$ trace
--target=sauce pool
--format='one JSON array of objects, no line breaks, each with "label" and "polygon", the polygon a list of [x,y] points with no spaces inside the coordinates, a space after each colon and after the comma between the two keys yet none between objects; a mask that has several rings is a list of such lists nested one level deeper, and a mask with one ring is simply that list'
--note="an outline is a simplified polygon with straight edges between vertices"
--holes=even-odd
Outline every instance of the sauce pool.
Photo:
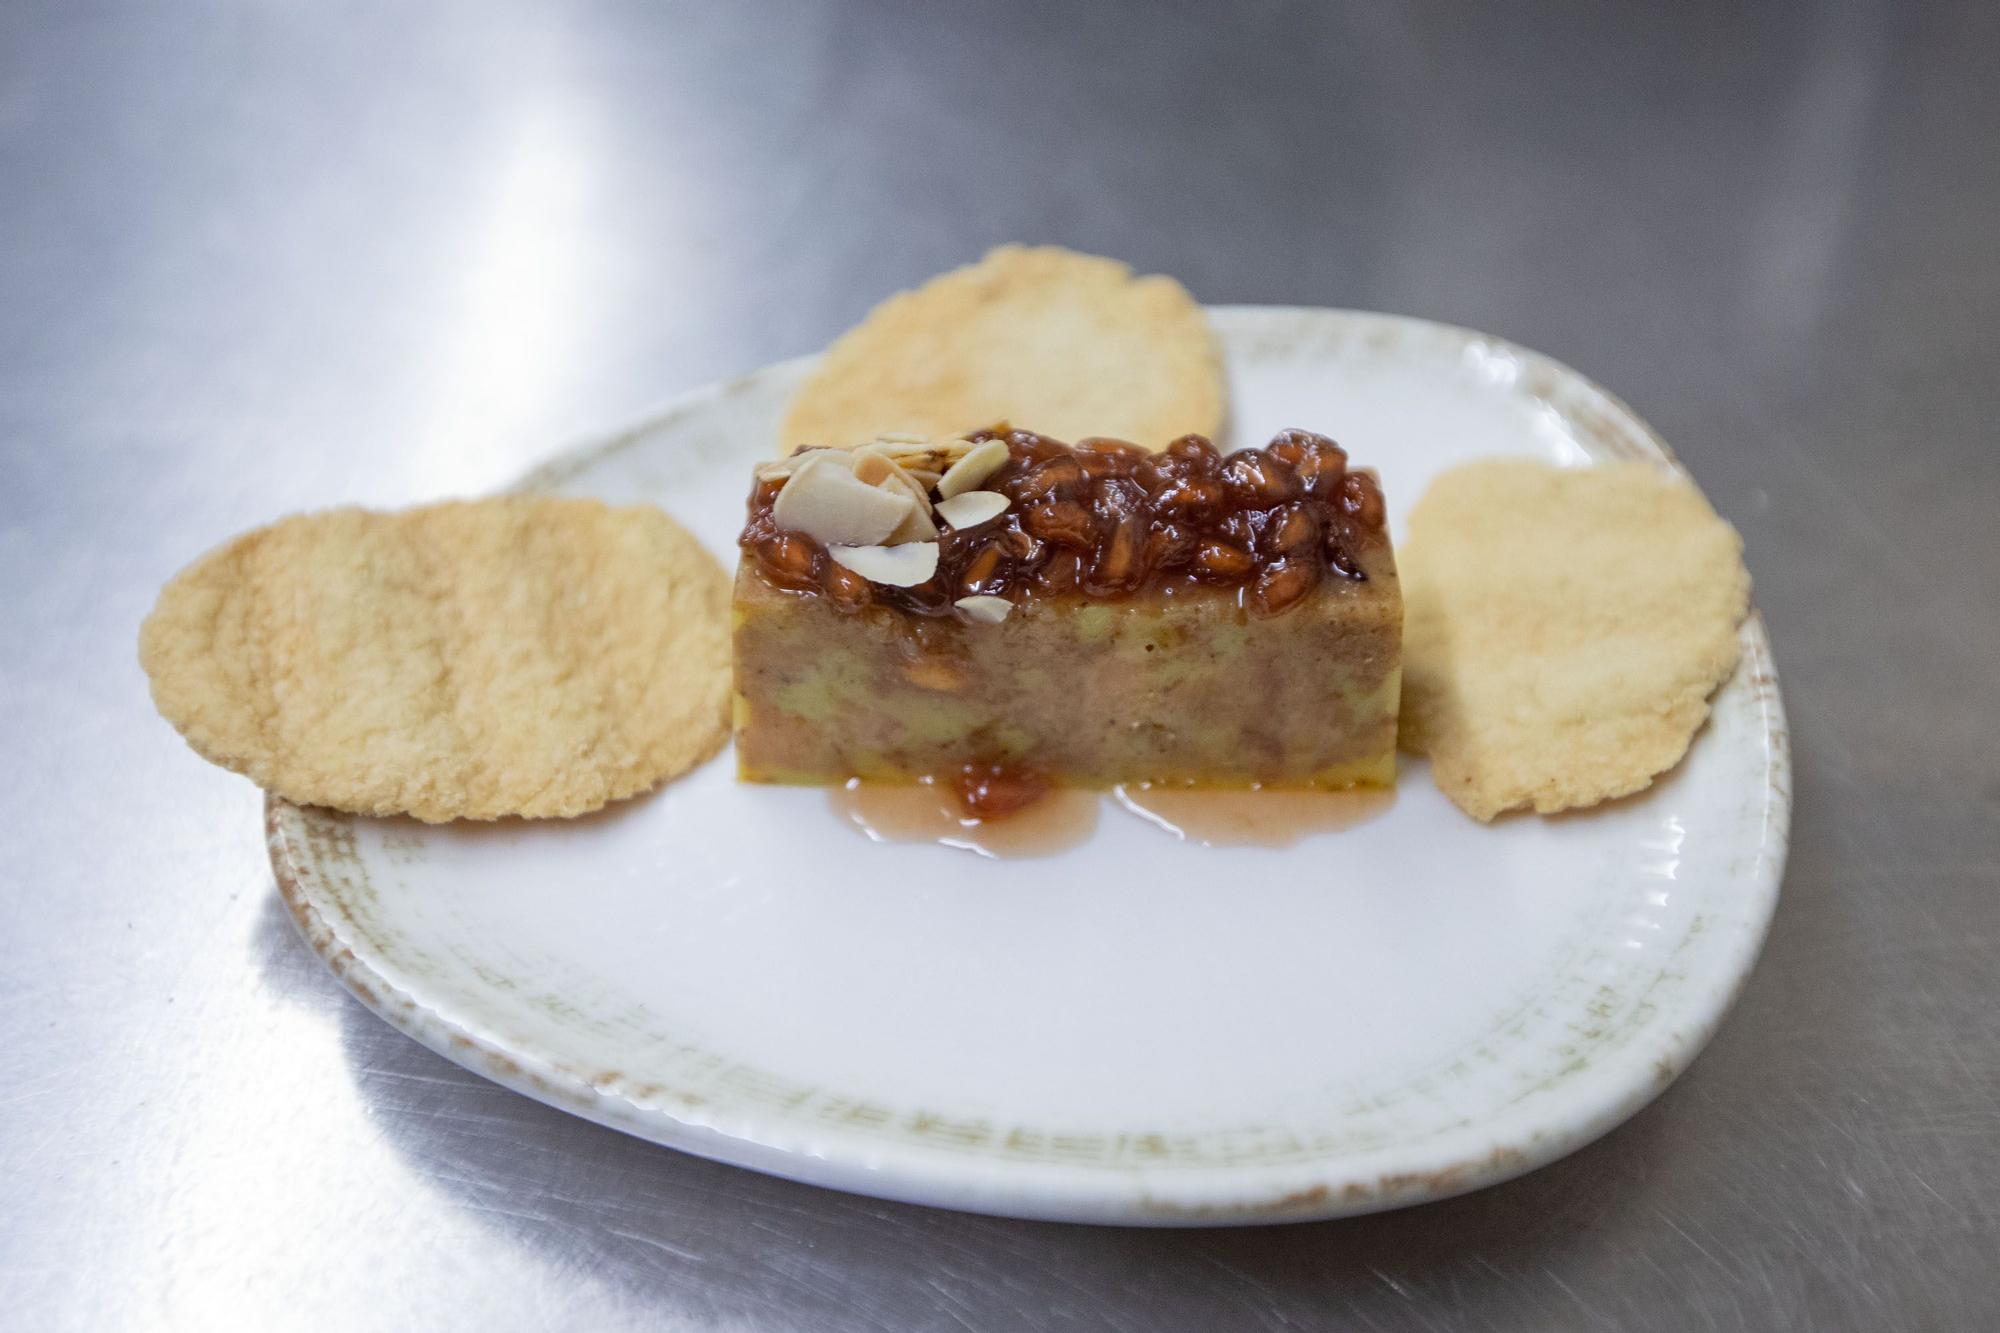
[{"label": "sauce pool", "polygon": [[[1097,829],[1105,795],[1090,790],[1053,789],[1004,817],[983,819],[968,813],[954,784],[925,780],[908,786],[851,781],[829,791],[829,806],[842,823],[878,843],[933,843],[968,850],[991,859],[1022,859],[1050,855],[1085,843]],[[1362,788],[1341,791],[1213,790],[1126,785],[1107,794],[1119,808],[1172,837],[1202,846],[1286,848],[1315,835],[1345,830],[1380,816],[1395,803],[1394,789]]]},{"label": "sauce pool", "polygon": [[984,819],[966,813],[953,786],[928,779],[909,785],[870,783],[856,779],[829,791],[829,804],[842,822],[876,842],[933,843],[967,850],[992,859],[1020,859],[1050,855],[1085,843],[1097,827],[1101,802],[1096,791],[1053,790],[1005,817]]}]

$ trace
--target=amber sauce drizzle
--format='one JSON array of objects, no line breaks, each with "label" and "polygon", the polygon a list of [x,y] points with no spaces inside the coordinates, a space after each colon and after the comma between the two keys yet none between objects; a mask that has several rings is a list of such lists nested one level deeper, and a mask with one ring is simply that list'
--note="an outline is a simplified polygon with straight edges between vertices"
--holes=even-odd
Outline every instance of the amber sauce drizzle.
[{"label": "amber sauce drizzle", "polygon": [[[1004,819],[982,820],[965,815],[949,784],[927,781],[907,786],[854,781],[830,790],[829,805],[843,823],[877,842],[929,843],[966,849],[995,860],[1046,856],[1083,844],[1095,833],[1103,801],[1100,792],[1058,789]],[[1343,791],[1209,790],[1132,785],[1113,789],[1108,798],[1156,829],[1187,842],[1205,846],[1286,848],[1312,836],[1350,829],[1385,814],[1395,801],[1394,789],[1364,788]]]},{"label": "amber sauce drizzle", "polygon": [[1128,785],[1115,788],[1110,796],[1123,808],[1149,824],[1184,841],[1212,847],[1290,847],[1311,836],[1345,830],[1379,817],[1395,803],[1393,788],[1365,787],[1335,791],[1291,790],[1220,790]]},{"label": "amber sauce drizzle", "polygon": [[1101,802],[1096,791],[1055,790],[1006,818],[987,820],[966,816],[950,785],[926,779],[910,786],[852,781],[829,790],[829,804],[841,821],[877,842],[932,843],[965,849],[995,860],[1046,856],[1086,843],[1098,825]]}]

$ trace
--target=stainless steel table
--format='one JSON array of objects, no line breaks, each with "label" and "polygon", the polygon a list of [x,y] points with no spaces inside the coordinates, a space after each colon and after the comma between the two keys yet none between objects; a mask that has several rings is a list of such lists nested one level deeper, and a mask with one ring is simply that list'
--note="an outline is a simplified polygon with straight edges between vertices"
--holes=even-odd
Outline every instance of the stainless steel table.
[{"label": "stainless steel table", "polygon": [[[1832,7],[1322,7],[823,5],[155,5],[127,3],[0,8],[0,1136],[0,1326],[19,1328],[1743,1328],[2000,1328],[2000,158],[2000,8]],[[1491,329],[1562,357],[1625,395],[1669,437],[1746,540],[1794,720],[1797,811],[1790,875],[1764,961],[1711,1050],[1653,1107],[1591,1149],[1503,1188],[1395,1215],[1293,1228],[1156,1234],[1012,1223],[847,1198],[685,1158],[563,1116],[466,1075],[371,1018],[295,939],[266,867],[254,789],[197,761],[149,708],[132,641],[159,582],[204,546],[283,511],[344,501],[394,505],[501,484],[553,446],[688,386],[820,346],[881,295],[1013,238],[1055,240],[1180,275],[1203,299],[1388,308]]]}]

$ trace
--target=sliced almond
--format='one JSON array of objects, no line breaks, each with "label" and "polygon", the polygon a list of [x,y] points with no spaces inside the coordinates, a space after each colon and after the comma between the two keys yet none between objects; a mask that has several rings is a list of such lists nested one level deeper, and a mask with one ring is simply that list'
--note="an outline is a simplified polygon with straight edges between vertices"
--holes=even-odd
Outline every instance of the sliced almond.
[{"label": "sliced almond", "polygon": [[907,469],[913,468],[942,473],[973,447],[969,442],[961,439],[945,439],[923,442],[878,440],[875,445],[883,454]]},{"label": "sliced almond", "polygon": [[755,470],[755,476],[761,480],[790,477],[810,460],[818,460],[816,465],[834,465],[851,471],[855,460],[849,450],[802,445],[787,457],[759,464]]},{"label": "sliced almond", "polygon": [[920,482],[909,472],[899,464],[890,459],[889,465],[891,470],[885,484],[901,489],[910,495],[920,510],[928,515],[933,509],[928,487]]},{"label": "sliced almond", "polygon": [[864,485],[845,466],[826,460],[824,451],[807,456],[790,476],[773,503],[772,517],[779,527],[800,532],[826,545],[867,546],[888,539],[916,509],[913,501],[905,492]]},{"label": "sliced almond", "polygon": [[1005,495],[992,491],[974,490],[962,492],[938,503],[935,507],[935,514],[953,528],[967,528],[989,521],[1007,510],[1011,502]]},{"label": "sliced almond", "polygon": [[872,443],[851,447],[800,445],[787,456],[759,464],[754,471],[759,480],[789,476],[808,457],[825,453],[827,461],[852,468],[865,453],[873,452],[903,468],[927,488],[936,484],[945,471],[975,446],[962,439],[931,441],[910,439],[881,439]]},{"label": "sliced almond", "polygon": [[852,467],[855,478],[867,485],[880,485],[896,471],[896,465],[875,446],[869,445],[854,450],[852,454]]},{"label": "sliced almond", "polygon": [[933,541],[913,541],[895,545],[829,545],[828,554],[833,560],[874,583],[898,587],[910,587],[926,582],[935,574],[939,555],[938,544]]},{"label": "sliced almond", "polygon": [[894,545],[935,540],[940,533],[932,517],[921,508],[913,507],[908,515],[889,536],[883,544]]},{"label": "sliced almond", "polygon": [[[882,488],[907,494],[915,507],[886,541],[892,545],[906,542],[930,540],[938,536],[938,528],[932,517],[932,508],[927,487],[917,481],[892,460],[883,459],[882,463],[888,470],[876,484]],[[865,460],[856,466],[859,477],[862,466],[873,460]]]},{"label": "sliced almond", "polygon": [[1004,621],[1012,610],[1012,603],[1002,597],[990,595],[972,595],[957,599],[954,604],[968,619],[978,623],[995,624]]},{"label": "sliced almond", "polygon": [[947,500],[959,494],[980,488],[1009,458],[1008,444],[1002,439],[990,439],[971,448],[944,472],[937,487],[940,496]]}]

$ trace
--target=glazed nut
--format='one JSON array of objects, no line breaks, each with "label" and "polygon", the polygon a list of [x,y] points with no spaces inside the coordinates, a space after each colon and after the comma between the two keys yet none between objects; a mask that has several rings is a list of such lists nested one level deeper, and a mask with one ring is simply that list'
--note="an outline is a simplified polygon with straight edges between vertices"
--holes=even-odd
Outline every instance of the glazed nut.
[{"label": "glazed nut", "polygon": [[938,544],[933,541],[913,541],[895,545],[828,545],[830,558],[873,583],[897,587],[913,587],[928,581],[936,572],[939,554]]},{"label": "glazed nut", "polygon": [[988,590],[988,585],[999,572],[1004,553],[999,542],[995,541],[982,546],[966,566],[960,577],[960,586],[970,595]]},{"label": "glazed nut", "polygon": [[1082,559],[1078,552],[1071,550],[1056,550],[1035,575],[1035,584],[1046,593],[1057,594],[1074,589],[1082,577]]},{"label": "glazed nut", "polygon": [[1275,504],[1296,498],[1302,489],[1296,474],[1280,459],[1244,449],[1224,459],[1219,475],[1224,486],[1232,497],[1243,503]]},{"label": "glazed nut", "polygon": [[1203,542],[1194,554],[1193,565],[1196,573],[1203,577],[1223,581],[1231,581],[1241,578],[1251,570],[1255,561],[1248,551],[1226,542],[1211,539]]},{"label": "glazed nut", "polygon": [[817,551],[812,542],[798,533],[780,532],[759,543],[758,552],[768,573],[781,586],[797,589],[813,587]]},{"label": "glazed nut", "polygon": [[1047,498],[1062,499],[1074,498],[1080,493],[1086,479],[1081,467],[1074,457],[1065,455],[1052,458],[1033,467],[1020,482],[1017,493],[1024,502]]},{"label": "glazed nut", "polygon": [[828,559],[820,583],[837,610],[852,612],[864,609],[873,602],[873,590],[869,582],[859,574],[835,561]]},{"label": "glazed nut", "polygon": [[1269,550],[1285,556],[1290,556],[1309,551],[1320,541],[1319,525],[1311,511],[1304,504],[1292,503],[1274,511],[1275,520],[1267,530],[1266,541]]},{"label": "glazed nut", "polygon": [[1091,590],[1101,592],[1129,588],[1141,581],[1145,573],[1143,560],[1145,537],[1143,522],[1136,518],[1126,518],[1118,523],[1107,541],[1098,550],[1089,572],[1087,585]]},{"label": "glazed nut", "polygon": [[1221,486],[1216,482],[1203,478],[1175,478],[1168,481],[1152,499],[1158,512],[1200,519],[1221,506],[1224,497]]},{"label": "glazed nut", "polygon": [[1096,526],[1091,514],[1081,503],[1074,501],[1061,501],[1036,505],[1024,511],[1021,517],[1022,525],[1030,535],[1053,544],[1079,550],[1090,550],[1096,543]]},{"label": "glazed nut", "polygon": [[1145,505],[1147,497],[1144,488],[1134,481],[1121,478],[1105,478],[1093,482],[1090,488],[1090,507],[1103,519],[1114,522],[1137,515]]},{"label": "glazed nut", "polygon": [[1275,614],[1289,608],[1314,589],[1321,578],[1317,564],[1309,560],[1282,560],[1265,568],[1258,577],[1255,589],[1255,606],[1264,614]]},{"label": "glazed nut", "polygon": [[1030,560],[1036,558],[1042,549],[1042,543],[1020,528],[1009,527],[1000,531],[997,542],[1005,555],[1013,560]]},{"label": "glazed nut", "polygon": [[1343,509],[1365,528],[1380,528],[1385,517],[1385,506],[1382,494],[1374,477],[1366,471],[1347,472],[1341,483],[1340,502]]},{"label": "glazed nut", "polygon": [[1213,471],[1220,462],[1220,456],[1211,443],[1201,435],[1186,435],[1178,438],[1170,443],[1163,452],[1164,456],[1185,467],[1195,474],[1205,474]]},{"label": "glazed nut", "polygon": [[1145,562],[1149,569],[1168,570],[1180,568],[1191,559],[1198,545],[1198,537],[1194,531],[1176,523],[1164,522],[1155,525],[1146,539]]},{"label": "glazed nut", "polygon": [[827,461],[824,451],[805,456],[772,503],[772,520],[781,528],[800,532],[826,545],[870,545],[887,539],[914,509],[914,502],[907,495],[861,484],[847,467]]},{"label": "glazed nut", "polygon": [[970,445],[967,451],[945,470],[937,483],[938,494],[946,501],[960,494],[978,489],[1009,460],[1009,450],[1005,440],[990,439],[976,445]]},{"label": "glazed nut", "polygon": [[989,595],[971,595],[956,599],[954,605],[967,619],[977,623],[996,624],[1006,619],[1012,609],[1012,604],[1005,598]]}]

